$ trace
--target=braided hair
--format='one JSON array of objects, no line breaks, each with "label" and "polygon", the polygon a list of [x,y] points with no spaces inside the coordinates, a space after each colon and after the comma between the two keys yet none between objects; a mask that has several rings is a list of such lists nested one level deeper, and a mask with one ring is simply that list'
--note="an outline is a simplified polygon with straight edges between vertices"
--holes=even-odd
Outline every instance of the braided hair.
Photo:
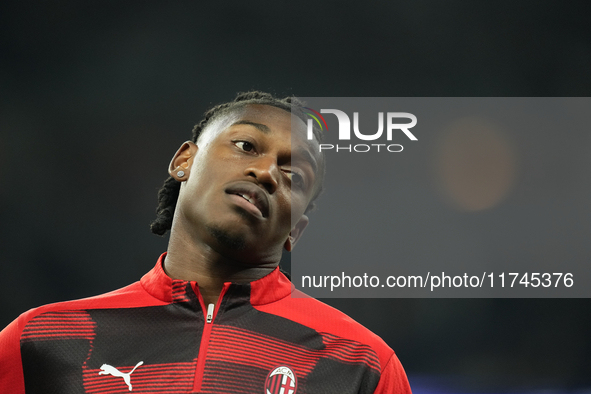
[{"label": "braided hair", "polygon": [[[214,120],[231,112],[251,104],[267,105],[276,107],[292,113],[306,122],[306,118],[303,112],[303,103],[294,97],[288,97],[281,99],[277,98],[270,94],[258,91],[251,91],[249,92],[239,93],[233,101],[217,105],[206,112],[203,119],[192,129],[192,141],[196,143],[203,130]],[[179,194],[181,182],[177,181],[173,177],[169,176],[165,181],[158,193],[158,206],[156,210],[156,217],[150,226],[152,233],[162,236],[171,228],[175,210]],[[322,179],[324,175],[324,166],[322,165],[319,172],[320,182],[311,201],[306,210],[307,213],[315,207],[314,202],[321,193],[322,189]],[[321,141],[321,135],[320,130],[314,127],[313,131],[317,140]]]}]

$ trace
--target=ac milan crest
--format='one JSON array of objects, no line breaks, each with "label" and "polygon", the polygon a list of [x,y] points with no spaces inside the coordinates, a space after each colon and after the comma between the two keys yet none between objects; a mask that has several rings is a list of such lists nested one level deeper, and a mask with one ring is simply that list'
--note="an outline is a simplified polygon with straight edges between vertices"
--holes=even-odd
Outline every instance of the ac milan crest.
[{"label": "ac milan crest", "polygon": [[269,373],[266,380],[265,385],[265,394],[295,394],[297,389],[297,380],[296,376],[292,370],[288,367],[284,366],[279,366]]}]

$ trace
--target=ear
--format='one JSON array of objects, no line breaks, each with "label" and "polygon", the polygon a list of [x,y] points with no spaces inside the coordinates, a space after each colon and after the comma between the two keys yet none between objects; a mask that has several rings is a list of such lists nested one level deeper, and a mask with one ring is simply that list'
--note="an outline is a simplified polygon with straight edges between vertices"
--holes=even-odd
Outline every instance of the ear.
[{"label": "ear", "polygon": [[285,251],[291,252],[293,248],[302,235],[309,222],[309,218],[303,214],[299,220],[290,232],[288,237],[284,244]]},{"label": "ear", "polygon": [[188,179],[192,162],[195,155],[198,149],[197,145],[190,141],[186,141],[188,142],[183,143],[177,151],[171,161],[169,167],[169,175],[173,177],[176,181],[182,182]]}]

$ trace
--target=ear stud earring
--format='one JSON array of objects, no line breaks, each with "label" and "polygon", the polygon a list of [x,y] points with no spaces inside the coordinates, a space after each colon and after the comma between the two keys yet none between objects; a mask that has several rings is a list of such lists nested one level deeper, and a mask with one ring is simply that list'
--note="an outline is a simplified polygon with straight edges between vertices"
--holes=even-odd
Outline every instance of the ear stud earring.
[{"label": "ear stud earring", "polygon": [[177,176],[180,178],[184,177],[185,173],[185,172],[181,170],[177,172]]}]

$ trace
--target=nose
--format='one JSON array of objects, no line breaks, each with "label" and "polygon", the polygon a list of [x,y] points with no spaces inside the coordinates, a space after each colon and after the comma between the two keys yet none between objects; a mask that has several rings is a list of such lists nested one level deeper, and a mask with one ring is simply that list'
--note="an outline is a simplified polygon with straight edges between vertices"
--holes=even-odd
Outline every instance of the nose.
[{"label": "nose", "polygon": [[257,158],[245,169],[245,175],[254,177],[260,185],[264,187],[271,195],[277,190],[280,171],[276,161],[271,157],[266,157],[262,156]]}]

